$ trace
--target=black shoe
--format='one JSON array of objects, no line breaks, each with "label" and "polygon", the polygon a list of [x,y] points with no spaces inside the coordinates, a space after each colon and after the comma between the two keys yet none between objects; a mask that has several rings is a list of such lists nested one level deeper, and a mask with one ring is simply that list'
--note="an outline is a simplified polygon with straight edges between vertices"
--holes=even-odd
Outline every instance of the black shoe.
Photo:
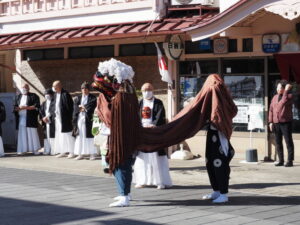
[{"label": "black shoe", "polygon": [[293,161],[290,161],[286,163],[285,166],[286,167],[293,167]]},{"label": "black shoe", "polygon": [[276,166],[283,166],[285,164],[283,162],[279,162],[274,165]]}]

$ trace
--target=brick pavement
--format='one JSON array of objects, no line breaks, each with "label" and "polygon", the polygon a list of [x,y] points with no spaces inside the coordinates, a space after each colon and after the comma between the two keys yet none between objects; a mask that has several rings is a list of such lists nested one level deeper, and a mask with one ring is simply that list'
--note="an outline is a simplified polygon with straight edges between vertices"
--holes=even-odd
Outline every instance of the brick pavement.
[{"label": "brick pavement", "polygon": [[132,189],[133,200],[130,207],[120,208],[111,208],[107,207],[117,192],[112,178],[96,176],[68,174],[63,171],[59,173],[25,169],[5,168],[0,165],[0,225],[30,225],[63,224],[87,224],[102,225],[127,224],[144,225],[167,224],[177,225],[204,224],[300,224],[300,196],[284,197],[243,192],[243,189],[231,189],[230,202],[224,205],[214,205],[209,201],[201,200],[201,196],[210,190],[207,184],[177,184],[172,189],[164,190],[158,190],[154,188],[140,189]]}]

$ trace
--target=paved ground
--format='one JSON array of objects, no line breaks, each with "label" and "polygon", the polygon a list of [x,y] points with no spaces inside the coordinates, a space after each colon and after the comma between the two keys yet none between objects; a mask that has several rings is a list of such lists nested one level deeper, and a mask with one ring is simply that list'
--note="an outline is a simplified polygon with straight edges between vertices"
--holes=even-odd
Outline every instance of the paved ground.
[{"label": "paved ground", "polygon": [[86,160],[78,161],[41,156],[37,157],[6,157],[0,159],[0,225],[6,225],[10,224],[14,225],[77,224],[141,224],[145,225],[158,224],[186,225],[195,224],[300,224],[300,168],[299,164],[292,168],[275,168],[273,164],[268,163],[254,164],[243,164],[236,160],[232,164],[230,199],[228,204],[216,206],[209,201],[201,200],[201,196],[209,192],[208,180],[202,159],[187,161],[171,161],[171,174],[175,185],[172,189],[164,190],[158,190],[154,188],[140,189],[132,189],[133,200],[130,208],[111,208],[107,207],[116,193],[114,180],[100,172],[100,161],[90,161]]}]

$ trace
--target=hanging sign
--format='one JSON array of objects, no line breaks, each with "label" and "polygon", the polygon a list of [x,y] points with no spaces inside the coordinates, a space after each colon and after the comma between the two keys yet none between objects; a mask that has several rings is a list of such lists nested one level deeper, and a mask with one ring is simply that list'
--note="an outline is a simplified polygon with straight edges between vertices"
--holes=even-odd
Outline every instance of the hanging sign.
[{"label": "hanging sign", "polygon": [[213,46],[214,44],[214,53],[217,54],[223,54],[228,53],[228,38],[216,38],[218,39],[214,39]]},{"label": "hanging sign", "polygon": [[201,50],[210,50],[211,48],[211,39],[209,38],[204,39],[199,41],[200,46],[199,46]]},{"label": "hanging sign", "polygon": [[184,45],[182,40],[179,35],[172,35],[167,38],[167,42],[162,44],[165,51],[167,57],[171,60],[178,60],[182,54],[184,50]]},{"label": "hanging sign", "polygon": [[262,40],[262,46],[263,52],[268,53],[276,53],[280,51],[281,45],[281,39],[279,34],[264,34]]}]

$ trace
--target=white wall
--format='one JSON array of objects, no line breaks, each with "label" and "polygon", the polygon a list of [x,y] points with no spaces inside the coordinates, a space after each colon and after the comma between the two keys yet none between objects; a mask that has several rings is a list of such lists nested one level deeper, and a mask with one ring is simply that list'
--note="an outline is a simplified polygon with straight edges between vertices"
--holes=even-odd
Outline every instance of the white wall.
[{"label": "white wall", "polygon": [[223,12],[224,11],[231,6],[239,1],[240,0],[219,0],[220,8],[220,12]]},{"label": "white wall", "polygon": [[23,32],[42,30],[65,28],[73,27],[90,26],[95,25],[110,24],[131,22],[140,21],[148,21],[152,20],[156,18],[156,13],[150,8],[146,8],[144,9],[139,9],[129,10],[118,12],[99,13],[82,15],[73,16],[47,19],[31,20],[21,22],[3,23],[0,29],[0,34]]}]

